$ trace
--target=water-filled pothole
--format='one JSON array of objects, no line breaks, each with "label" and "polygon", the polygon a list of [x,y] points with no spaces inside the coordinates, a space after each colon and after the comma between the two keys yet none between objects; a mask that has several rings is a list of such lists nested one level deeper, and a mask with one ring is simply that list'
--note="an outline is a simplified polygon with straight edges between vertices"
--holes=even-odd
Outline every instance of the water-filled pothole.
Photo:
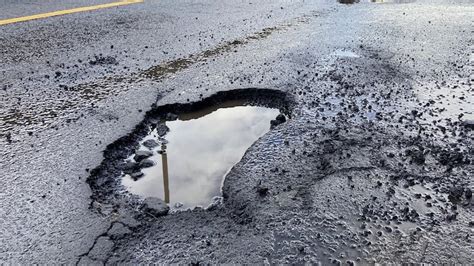
[{"label": "water-filled pothole", "polygon": [[182,113],[177,115],[170,113],[144,138],[140,142],[139,151],[127,159],[131,166],[139,164],[139,168],[126,170],[123,176],[122,183],[129,192],[144,197],[157,197],[163,199],[173,208],[188,208],[196,206],[207,206],[214,201],[216,197],[221,196],[221,186],[223,179],[227,173],[236,163],[240,161],[246,150],[259,138],[271,129],[271,121],[278,116],[281,123],[285,118],[278,109],[267,107],[246,105],[244,100],[237,101],[225,101],[214,106],[192,112]]},{"label": "water-filled pothole", "polygon": [[136,126],[132,132],[110,144],[104,152],[104,160],[99,166],[92,170],[88,182],[93,192],[93,202],[105,203],[109,206],[123,206],[127,202],[132,207],[141,206],[143,198],[152,196],[168,201],[173,209],[182,204],[181,209],[197,206],[205,207],[212,203],[215,196],[220,196],[224,177],[235,164],[240,161],[247,149],[259,138],[271,129],[271,125],[275,125],[290,117],[290,112],[293,102],[286,93],[276,90],[251,88],[219,92],[198,102],[168,104],[152,108],[146,115],[144,120]]}]

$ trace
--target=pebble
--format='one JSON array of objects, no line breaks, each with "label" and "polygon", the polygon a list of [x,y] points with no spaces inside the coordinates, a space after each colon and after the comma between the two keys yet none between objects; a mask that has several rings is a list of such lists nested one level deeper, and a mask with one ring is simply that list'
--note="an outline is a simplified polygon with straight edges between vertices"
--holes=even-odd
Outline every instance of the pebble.
[{"label": "pebble", "polygon": [[154,152],[148,151],[138,150],[140,151],[136,151],[134,158],[134,159],[136,162],[140,162],[145,159],[152,156]]},{"label": "pebble", "polygon": [[143,202],[142,206],[142,210],[151,214],[155,216],[162,216],[167,215],[170,209],[168,205],[161,199],[154,197],[147,197]]},{"label": "pebble", "polygon": [[164,124],[158,124],[156,128],[156,130],[159,136],[162,137],[166,135],[169,130],[169,128]]},{"label": "pebble", "polygon": [[138,168],[138,164],[134,162],[126,162],[126,163],[122,165],[122,169],[124,172],[125,173],[130,174],[137,170]]},{"label": "pebble", "polygon": [[465,195],[466,199],[471,199],[472,197],[472,190],[470,188],[466,188],[465,191]]},{"label": "pebble", "polygon": [[283,114],[279,114],[276,118],[276,119],[270,121],[271,127],[272,129],[277,126],[285,122],[286,122],[286,118]]},{"label": "pebble", "polygon": [[474,130],[474,120],[466,120],[462,122],[462,125],[466,128],[472,130]]},{"label": "pebble", "polygon": [[111,229],[107,232],[109,236],[113,239],[120,239],[122,238],[126,235],[132,232],[132,231],[122,224],[120,223],[114,223]]},{"label": "pebble", "polygon": [[143,175],[144,177],[144,173],[140,171],[136,172],[134,172],[130,174],[131,178],[135,180],[136,180],[142,177]]},{"label": "pebble", "polygon": [[177,115],[173,113],[167,113],[166,116],[165,120],[166,119],[168,121],[173,121],[178,119],[178,115]]},{"label": "pebble", "polygon": [[141,144],[145,147],[149,149],[152,149],[158,146],[159,146],[158,142],[154,141],[156,140],[150,139],[145,141]]},{"label": "pebble", "polygon": [[152,160],[148,159],[146,159],[142,160],[139,164],[139,167],[142,168],[148,168],[154,166],[155,164]]}]

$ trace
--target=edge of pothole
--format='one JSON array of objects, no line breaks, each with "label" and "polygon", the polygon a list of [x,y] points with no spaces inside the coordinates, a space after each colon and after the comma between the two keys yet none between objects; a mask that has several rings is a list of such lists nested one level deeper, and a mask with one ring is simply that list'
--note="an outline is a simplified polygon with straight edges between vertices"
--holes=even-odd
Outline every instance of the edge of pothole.
[{"label": "edge of pothole", "polygon": [[[159,117],[167,113],[176,113],[191,112],[226,101],[239,100],[248,101],[249,105],[267,106],[277,108],[283,113],[290,117],[295,101],[291,95],[284,91],[275,89],[261,88],[242,88],[218,92],[198,101],[184,103],[180,102],[169,104],[159,105],[153,104],[151,108],[145,115],[144,119],[139,123],[135,127],[131,132],[109,144],[103,152],[103,160],[97,167],[90,171],[90,174],[86,181],[90,187],[92,191],[90,208],[96,210],[101,213],[107,213],[123,207],[134,210],[138,210],[141,202],[141,198],[125,191],[122,186],[119,177],[121,172],[120,165],[125,159],[133,153],[140,140],[149,133],[151,124]],[[106,206],[107,211],[100,208]]]}]

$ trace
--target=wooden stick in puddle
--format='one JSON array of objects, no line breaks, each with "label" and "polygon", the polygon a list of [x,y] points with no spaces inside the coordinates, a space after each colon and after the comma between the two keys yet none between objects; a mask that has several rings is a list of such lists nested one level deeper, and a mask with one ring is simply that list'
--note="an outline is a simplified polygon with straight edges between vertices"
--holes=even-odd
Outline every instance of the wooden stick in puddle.
[{"label": "wooden stick in puddle", "polygon": [[167,161],[166,145],[164,144],[162,144],[161,149],[162,163],[163,175],[164,189],[165,201],[166,203],[170,203],[169,186],[168,166]]}]

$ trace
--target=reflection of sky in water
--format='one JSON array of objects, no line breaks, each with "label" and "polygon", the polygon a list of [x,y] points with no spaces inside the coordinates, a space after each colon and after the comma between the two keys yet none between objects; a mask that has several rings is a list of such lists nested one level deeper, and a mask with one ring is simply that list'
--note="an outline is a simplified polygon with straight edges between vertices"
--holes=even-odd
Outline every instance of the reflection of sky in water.
[{"label": "reflection of sky in water", "polygon": [[[213,197],[221,195],[220,190],[223,178],[228,171],[241,159],[247,149],[260,137],[270,129],[270,121],[278,115],[279,110],[262,107],[248,106],[240,106],[228,108],[222,108],[198,119],[183,121],[169,121],[165,123],[171,130],[165,137],[168,142],[167,147],[170,199],[171,206],[178,202],[183,203],[184,207],[203,206],[210,204]],[[164,199],[164,192],[162,175],[162,156],[156,153],[151,159],[156,163],[155,167],[143,169],[145,176],[135,182],[128,176],[123,179],[123,183],[130,192],[146,197],[153,196]],[[152,139],[152,135],[145,138]]]}]

